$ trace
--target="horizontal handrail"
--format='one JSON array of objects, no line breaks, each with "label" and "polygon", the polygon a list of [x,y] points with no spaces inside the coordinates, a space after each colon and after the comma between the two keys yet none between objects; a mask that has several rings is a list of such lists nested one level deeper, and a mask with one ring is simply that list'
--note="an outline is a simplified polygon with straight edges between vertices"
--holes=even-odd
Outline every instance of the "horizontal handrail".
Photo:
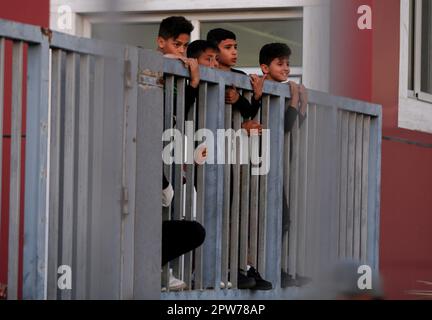
[{"label": "horizontal handrail", "polygon": [[[379,105],[349,98],[330,95],[326,93],[314,90],[308,90],[309,96],[309,103],[314,104],[320,104],[324,106],[333,106],[348,111],[356,112],[372,116],[381,116],[381,108]],[[252,87],[248,76],[237,73],[218,70],[210,68],[204,66],[200,66],[200,76],[202,81],[213,83],[224,83],[228,86],[233,85],[237,88],[252,91]],[[267,80],[264,83],[263,93],[276,96],[280,96],[286,98],[290,98],[289,85]],[[164,58],[164,73],[189,78],[189,72],[179,60]]]},{"label": "horizontal handrail", "polygon": [[123,58],[125,54],[125,46],[101,40],[73,36],[63,33],[53,31],[50,43],[50,47],[75,52],[75,53],[86,54],[116,58]]},{"label": "horizontal handrail", "polygon": [[45,41],[49,41],[50,47],[83,54],[88,54],[116,58],[123,58],[124,56],[125,46],[118,44],[96,39],[92,39],[74,36],[59,32],[48,30],[32,25],[19,23],[7,20],[0,19],[0,37],[2,37],[17,41],[23,41],[32,44],[40,44]]},{"label": "horizontal handrail", "polygon": [[19,40],[31,43],[42,43],[44,40],[44,36],[42,32],[40,27],[35,26],[2,19],[0,19],[0,37],[11,38],[9,39]]}]

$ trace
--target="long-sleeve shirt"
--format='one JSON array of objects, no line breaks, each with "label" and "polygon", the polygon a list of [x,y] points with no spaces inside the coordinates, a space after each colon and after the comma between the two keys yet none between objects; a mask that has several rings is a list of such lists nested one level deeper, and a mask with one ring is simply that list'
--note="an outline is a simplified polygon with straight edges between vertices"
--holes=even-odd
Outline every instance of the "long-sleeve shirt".
[{"label": "long-sleeve shirt", "polygon": [[[232,105],[234,109],[235,109],[239,110],[241,114],[244,119],[251,119],[255,117],[261,107],[261,99],[255,100],[253,96],[251,104],[244,96],[240,95],[238,101]],[[241,73],[239,74],[247,75],[246,73],[240,70],[235,69],[231,69],[232,72]]]},{"label": "long-sleeve shirt", "polygon": [[289,133],[292,129],[296,120],[297,116],[299,117],[299,127],[301,127],[303,123],[306,118],[306,114],[302,115],[297,109],[291,106],[290,106],[286,109],[285,114],[285,118],[284,131]]}]

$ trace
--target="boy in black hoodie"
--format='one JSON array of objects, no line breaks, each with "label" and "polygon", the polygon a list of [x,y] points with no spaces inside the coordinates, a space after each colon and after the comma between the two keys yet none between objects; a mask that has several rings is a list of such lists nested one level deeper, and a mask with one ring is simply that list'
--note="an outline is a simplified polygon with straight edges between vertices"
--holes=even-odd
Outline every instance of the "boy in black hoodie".
[{"label": "boy in black hoodie", "polygon": [[[157,48],[165,57],[179,59],[187,66],[190,72],[190,80],[186,87],[185,96],[185,115],[196,100],[200,80],[198,60],[186,58],[186,52],[193,26],[188,20],[181,16],[172,16],[165,19],[161,22],[157,39]],[[162,230],[162,266],[174,259],[198,247],[204,242],[205,236],[205,229],[201,224],[195,221],[173,220],[163,221]],[[174,192],[170,182],[163,174],[162,206],[169,207],[174,196]],[[169,285],[169,289],[173,291],[178,290],[185,289],[186,283],[170,274]]]},{"label": "boy in black hoodie", "polygon": [[[218,68],[221,70],[234,72],[246,75],[243,71],[232,68],[236,65],[238,56],[236,36],[233,32],[220,28],[209,30],[207,36],[207,40],[217,45],[219,49],[219,63]],[[254,118],[261,106],[261,101],[262,89],[260,93],[252,83],[254,89],[254,93],[251,104],[245,97],[242,97],[234,86],[226,89],[225,102],[232,105],[233,108],[239,110],[242,116],[245,120],[242,124],[242,128],[247,130],[248,134],[253,128],[259,131],[263,130],[261,124],[251,119]],[[261,79],[261,84],[257,83],[257,87],[262,84],[265,79]]]},{"label": "boy in black hoodie", "polygon": [[[290,65],[289,61],[291,54],[291,50],[285,43],[271,43],[263,46],[260,51],[259,58],[260,66],[266,80],[269,80],[279,82],[286,82],[290,72]],[[306,117],[306,110],[308,102],[308,98],[307,91],[303,84],[299,85],[292,81],[288,81],[288,84],[290,88],[291,98],[289,102],[289,106],[286,111],[285,118],[285,132],[290,132],[294,124],[297,117],[299,117],[299,125],[301,126]],[[252,75],[252,79],[258,79],[258,75]]]},{"label": "boy in black hoodie", "polygon": [[[254,90],[253,98],[251,103],[237,91],[233,85],[231,88],[226,89],[225,100],[226,104],[231,104],[233,108],[239,110],[242,116],[246,121],[242,122],[242,126],[249,134],[251,129],[255,129],[260,132],[262,128],[261,124],[251,119],[256,115],[261,105],[262,88],[265,77],[256,81],[251,80],[252,86]],[[218,28],[209,31],[207,35],[207,40],[216,44],[219,49],[219,69],[238,73],[246,75],[243,71],[233,69],[237,62],[238,53],[236,37],[234,33],[228,30]],[[257,270],[252,266],[248,265],[246,270],[238,269],[238,280],[237,286],[240,289],[267,290],[272,290],[272,283],[263,279]]]}]

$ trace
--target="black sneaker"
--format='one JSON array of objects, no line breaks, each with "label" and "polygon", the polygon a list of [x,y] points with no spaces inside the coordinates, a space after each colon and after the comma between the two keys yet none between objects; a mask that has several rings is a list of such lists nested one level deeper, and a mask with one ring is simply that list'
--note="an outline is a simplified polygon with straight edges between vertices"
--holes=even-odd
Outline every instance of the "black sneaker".
[{"label": "black sneaker", "polygon": [[255,287],[251,288],[254,290],[270,290],[274,287],[272,287],[272,283],[263,279],[260,274],[256,270],[254,267],[250,267],[250,268],[247,273],[247,277],[255,279],[256,284]]},{"label": "black sneaker", "polygon": [[239,269],[238,274],[238,279],[237,285],[238,289],[253,289],[256,285],[256,280],[252,277],[250,277],[245,275],[243,270]]},{"label": "black sneaker", "polygon": [[282,271],[281,278],[281,287],[284,288],[297,286],[297,281],[294,279],[293,279],[291,275],[286,272]]},{"label": "black sneaker", "polygon": [[295,279],[289,274],[283,271],[282,270],[281,284],[282,288],[291,287],[301,287],[310,283],[312,278],[304,277],[298,275],[297,274]]}]

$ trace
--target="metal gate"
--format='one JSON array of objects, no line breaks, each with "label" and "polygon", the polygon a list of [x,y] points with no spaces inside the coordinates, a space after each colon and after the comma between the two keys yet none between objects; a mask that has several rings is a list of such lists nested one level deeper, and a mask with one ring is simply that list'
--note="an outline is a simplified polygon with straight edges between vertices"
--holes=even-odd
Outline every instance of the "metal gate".
[{"label": "metal gate", "polygon": [[[295,296],[297,290],[281,286],[281,271],[293,276],[316,276],[320,268],[340,258],[352,257],[378,269],[379,196],[381,145],[381,110],[379,106],[311,91],[307,120],[290,133],[283,132],[284,111],[291,94],[286,85],[266,81],[262,109],[256,118],[270,131],[268,158],[269,170],[266,175],[251,175],[252,163],[189,165],[185,187],[182,181],[181,164],[163,167],[167,176],[174,176],[176,197],[172,210],[176,219],[198,220],[206,229],[206,239],[202,247],[172,263],[176,275],[186,281],[192,290],[179,293],[161,293],[161,279],[168,272],[161,272],[161,231],[163,215],[161,206],[163,129],[171,129],[174,114],[181,135],[187,134],[183,121],[198,118],[194,130],[206,128],[215,135],[218,129],[240,129],[241,115],[224,103],[225,87],[233,84],[250,98],[252,89],[247,76],[202,68],[198,102],[189,116],[183,112],[185,98],[183,92],[189,74],[179,61],[168,59],[153,51],[80,38],[0,19],[0,76],[4,73],[4,49],[6,41],[13,45],[12,117],[8,259],[8,275],[9,299],[18,299],[20,271],[20,207],[22,107],[22,78],[27,79],[27,96],[25,163],[24,239],[22,295],[26,299],[125,299],[194,298],[285,298]],[[249,259],[275,287],[270,292],[253,294],[235,289],[237,268],[245,268]],[[217,145],[213,151],[217,159],[223,158],[224,146]],[[3,110],[3,85],[0,78],[0,110]],[[196,200],[194,194],[194,175],[197,175]],[[228,277],[233,283],[233,289],[227,290]],[[27,74],[22,73],[26,63]]]}]

